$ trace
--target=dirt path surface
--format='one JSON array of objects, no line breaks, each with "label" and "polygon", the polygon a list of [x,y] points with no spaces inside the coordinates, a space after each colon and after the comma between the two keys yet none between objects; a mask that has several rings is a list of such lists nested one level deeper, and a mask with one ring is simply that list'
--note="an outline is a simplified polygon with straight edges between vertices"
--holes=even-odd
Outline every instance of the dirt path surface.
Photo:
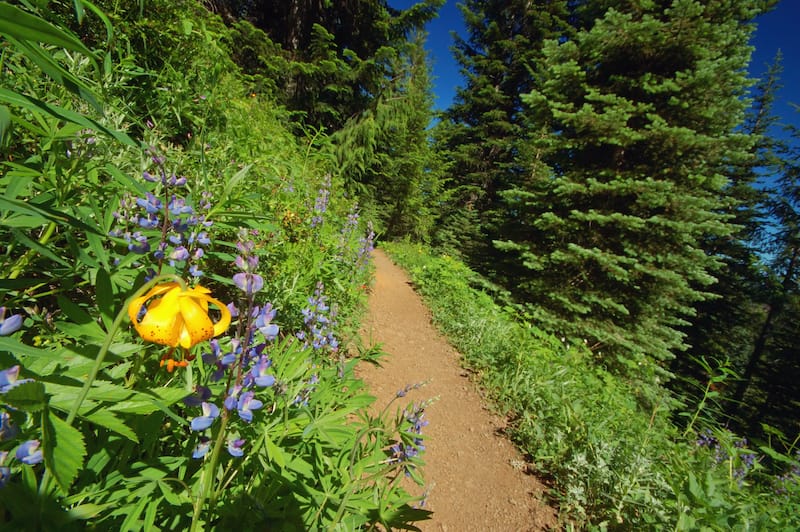
[{"label": "dirt path surface", "polygon": [[411,288],[407,275],[380,251],[375,250],[376,280],[369,299],[369,311],[361,334],[366,343],[379,343],[389,355],[381,361],[381,368],[365,363],[359,366],[359,374],[378,398],[377,405],[385,405],[406,385],[429,381],[426,386],[409,394],[406,402],[438,398],[426,409],[425,418],[430,422],[423,430],[426,446],[424,475],[429,493],[425,507],[433,512],[432,519],[417,524],[424,531],[532,531],[558,529],[555,511],[540,500],[544,489],[535,477],[523,473],[523,459],[509,442],[496,434],[504,425],[504,420],[486,411],[478,390],[459,363],[459,355],[431,325],[429,312]]}]

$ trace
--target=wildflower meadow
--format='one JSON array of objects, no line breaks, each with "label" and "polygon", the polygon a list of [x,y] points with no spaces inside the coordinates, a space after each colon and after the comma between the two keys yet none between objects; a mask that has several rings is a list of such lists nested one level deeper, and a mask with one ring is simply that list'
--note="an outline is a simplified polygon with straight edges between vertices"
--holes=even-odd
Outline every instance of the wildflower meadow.
[{"label": "wildflower meadow", "polygon": [[[375,234],[354,199],[343,196],[323,147],[312,137],[300,142],[285,128],[286,120],[270,102],[253,95],[220,48],[197,39],[220,29],[201,28],[180,34],[174,51],[190,63],[149,71],[121,48],[91,51],[57,20],[2,2],[2,82],[0,108],[3,168],[0,191],[3,278],[0,288],[0,521],[4,529],[201,530],[351,530],[370,527],[403,528],[428,514],[399,484],[410,472],[419,481],[420,454],[409,450],[422,426],[412,404],[376,405],[352,371],[359,360],[381,356],[376,348],[360,345],[356,333],[371,274],[370,258]],[[100,8],[85,2],[86,20],[117,39],[127,38]],[[143,104],[139,99],[145,77],[156,85]],[[69,9],[60,20],[74,20]],[[200,80],[186,74],[203,71]]]}]

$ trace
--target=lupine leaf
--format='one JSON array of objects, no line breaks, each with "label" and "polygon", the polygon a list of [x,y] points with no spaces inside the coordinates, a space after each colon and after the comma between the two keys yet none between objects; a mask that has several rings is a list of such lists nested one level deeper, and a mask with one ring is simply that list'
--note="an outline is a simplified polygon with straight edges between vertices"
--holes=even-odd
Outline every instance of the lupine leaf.
[{"label": "lupine leaf", "polygon": [[34,41],[49,44],[79,52],[94,60],[93,54],[79,39],[46,21],[39,17],[22,10],[5,2],[0,2],[0,33],[19,39]]},{"label": "lupine leaf", "polygon": [[4,140],[6,133],[10,128],[11,122],[11,114],[9,109],[5,106],[0,106],[0,146],[4,146]]},{"label": "lupine leaf", "polygon": [[70,486],[81,470],[86,452],[84,441],[81,433],[52,412],[46,411],[42,424],[42,443],[45,465],[53,476],[64,493],[68,492]]},{"label": "lupine leaf", "polygon": [[40,382],[28,382],[17,385],[5,393],[2,397],[4,402],[17,409],[29,412],[37,412],[43,409],[47,404],[47,396],[45,392],[44,384]]},{"label": "lupine leaf", "polygon": [[104,408],[100,408],[86,414],[82,414],[81,417],[86,419],[91,422],[104,427],[134,442],[139,442],[138,438],[133,430],[125,424],[122,420],[109,410]]},{"label": "lupine leaf", "polygon": [[43,112],[51,116],[74,123],[81,125],[87,128],[107,134],[122,143],[129,146],[138,147],[139,145],[124,132],[119,131],[108,128],[96,121],[71,110],[44,102],[31,97],[0,88],[0,101],[21,107],[35,113],[39,113]]}]

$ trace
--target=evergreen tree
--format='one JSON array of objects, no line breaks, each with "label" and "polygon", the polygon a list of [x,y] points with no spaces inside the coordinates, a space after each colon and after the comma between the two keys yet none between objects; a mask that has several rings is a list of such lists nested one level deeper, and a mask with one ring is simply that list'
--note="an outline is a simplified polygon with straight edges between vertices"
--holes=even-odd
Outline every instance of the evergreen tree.
[{"label": "evergreen tree", "polygon": [[[758,375],[760,370],[768,374],[768,368],[762,366],[766,359],[771,367],[793,368],[792,375],[800,374],[800,358],[796,345],[797,322],[800,298],[800,148],[796,147],[800,140],[800,130],[789,128],[796,143],[793,147],[785,145],[780,172],[769,200],[770,214],[774,224],[769,240],[769,251],[772,258],[773,290],[767,303],[760,331],[748,359],[734,397],[737,405],[746,406],[743,401],[757,376],[763,380],[766,375]],[[780,395],[774,387],[777,381],[787,382],[780,378],[775,380],[768,380],[761,387],[761,391],[768,390],[770,395]],[[800,400],[797,391],[787,394],[795,401]],[[773,377],[780,377],[780,373],[773,373]],[[793,383],[789,389],[797,387]],[[774,334],[773,329],[777,329],[778,333]],[[763,403],[763,399],[754,402]]]},{"label": "evergreen tree", "polygon": [[706,241],[727,238],[734,232],[721,200],[730,167],[747,159],[751,142],[748,136],[734,131],[743,121],[751,20],[761,9],[757,0],[629,2],[611,0],[603,2],[571,2],[570,22],[577,31],[565,38],[545,40],[537,85],[525,98],[530,122],[537,127],[530,140],[530,172],[524,181],[504,193],[515,230],[496,244],[529,271],[516,288],[531,303],[536,319],[552,330],[587,339],[592,348],[631,368],[648,363],[643,354],[663,362],[685,347],[681,329],[693,312],[692,304],[705,298],[721,262],[703,248]]},{"label": "evergreen tree", "polygon": [[454,104],[446,112],[438,133],[441,149],[447,152],[450,159],[450,185],[453,202],[447,226],[459,225],[457,232],[462,242],[461,247],[473,261],[486,267],[492,263],[491,257],[480,257],[491,253],[491,241],[497,219],[497,192],[515,182],[523,172],[518,155],[526,135],[523,123],[521,95],[533,89],[531,71],[537,61],[543,40],[563,29],[563,18],[566,13],[567,1],[469,0],[460,5],[468,35],[467,40],[457,37],[454,51],[466,80],[466,85],[458,89]]},{"label": "evergreen tree", "polygon": [[[286,107],[301,114],[305,125],[334,132],[372,105],[374,99],[379,96],[385,80],[394,76],[390,66],[399,49],[404,46],[410,33],[420,29],[435,15],[444,0],[425,0],[406,10],[391,9],[386,0],[340,0],[324,1],[290,0],[285,2],[226,0],[210,1],[212,8],[230,20],[244,19],[265,32],[271,41],[279,46],[285,56],[286,72],[277,72]],[[264,57],[264,65],[272,71],[273,60]]]},{"label": "evergreen tree", "polygon": [[431,87],[427,57],[424,47],[425,34],[417,34],[391,63],[393,78],[387,80],[374,106],[352,120],[332,137],[336,147],[338,167],[351,185],[381,223],[381,229],[387,237],[410,236],[418,240],[427,240],[432,226],[434,204],[440,196],[440,166],[430,141],[428,129],[433,116]]},{"label": "evergreen tree", "polygon": [[[769,302],[769,271],[760,257],[767,251],[762,247],[765,242],[764,223],[768,215],[766,211],[767,197],[762,184],[765,175],[773,175],[779,171],[779,154],[786,146],[771,133],[778,120],[771,110],[776,91],[780,88],[779,80],[782,70],[780,53],[762,78],[754,87],[751,106],[743,123],[743,131],[752,136],[754,142],[750,158],[730,168],[729,182],[724,191],[727,202],[725,209],[736,229],[731,238],[715,239],[703,244],[709,253],[717,256],[724,265],[716,274],[718,281],[711,289],[715,296],[696,304],[697,316],[687,331],[687,341],[691,346],[688,352],[695,357],[706,357],[728,364],[737,372],[743,370],[752,352],[765,316],[764,309]],[[686,373],[689,369],[678,358],[673,368],[677,373]]]}]

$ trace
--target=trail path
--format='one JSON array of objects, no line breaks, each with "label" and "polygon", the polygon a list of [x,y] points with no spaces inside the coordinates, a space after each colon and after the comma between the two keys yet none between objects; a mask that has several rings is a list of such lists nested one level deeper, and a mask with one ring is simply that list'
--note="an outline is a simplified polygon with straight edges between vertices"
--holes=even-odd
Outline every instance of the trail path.
[{"label": "trail path", "polygon": [[415,292],[411,289],[407,275],[380,251],[375,250],[376,280],[369,298],[369,312],[361,332],[366,343],[380,343],[389,355],[381,361],[381,368],[366,363],[359,365],[358,372],[378,399],[377,405],[385,405],[406,385],[429,381],[423,388],[410,392],[406,402],[437,398],[426,410],[425,417],[430,423],[423,430],[426,446],[424,476],[429,494],[425,507],[433,512],[432,519],[417,524],[424,531],[487,531],[510,532],[558,529],[555,511],[540,500],[544,487],[535,478],[522,472],[522,459],[510,443],[497,433],[504,427],[504,420],[486,410],[478,390],[459,363],[459,355],[431,325],[429,312]]}]

